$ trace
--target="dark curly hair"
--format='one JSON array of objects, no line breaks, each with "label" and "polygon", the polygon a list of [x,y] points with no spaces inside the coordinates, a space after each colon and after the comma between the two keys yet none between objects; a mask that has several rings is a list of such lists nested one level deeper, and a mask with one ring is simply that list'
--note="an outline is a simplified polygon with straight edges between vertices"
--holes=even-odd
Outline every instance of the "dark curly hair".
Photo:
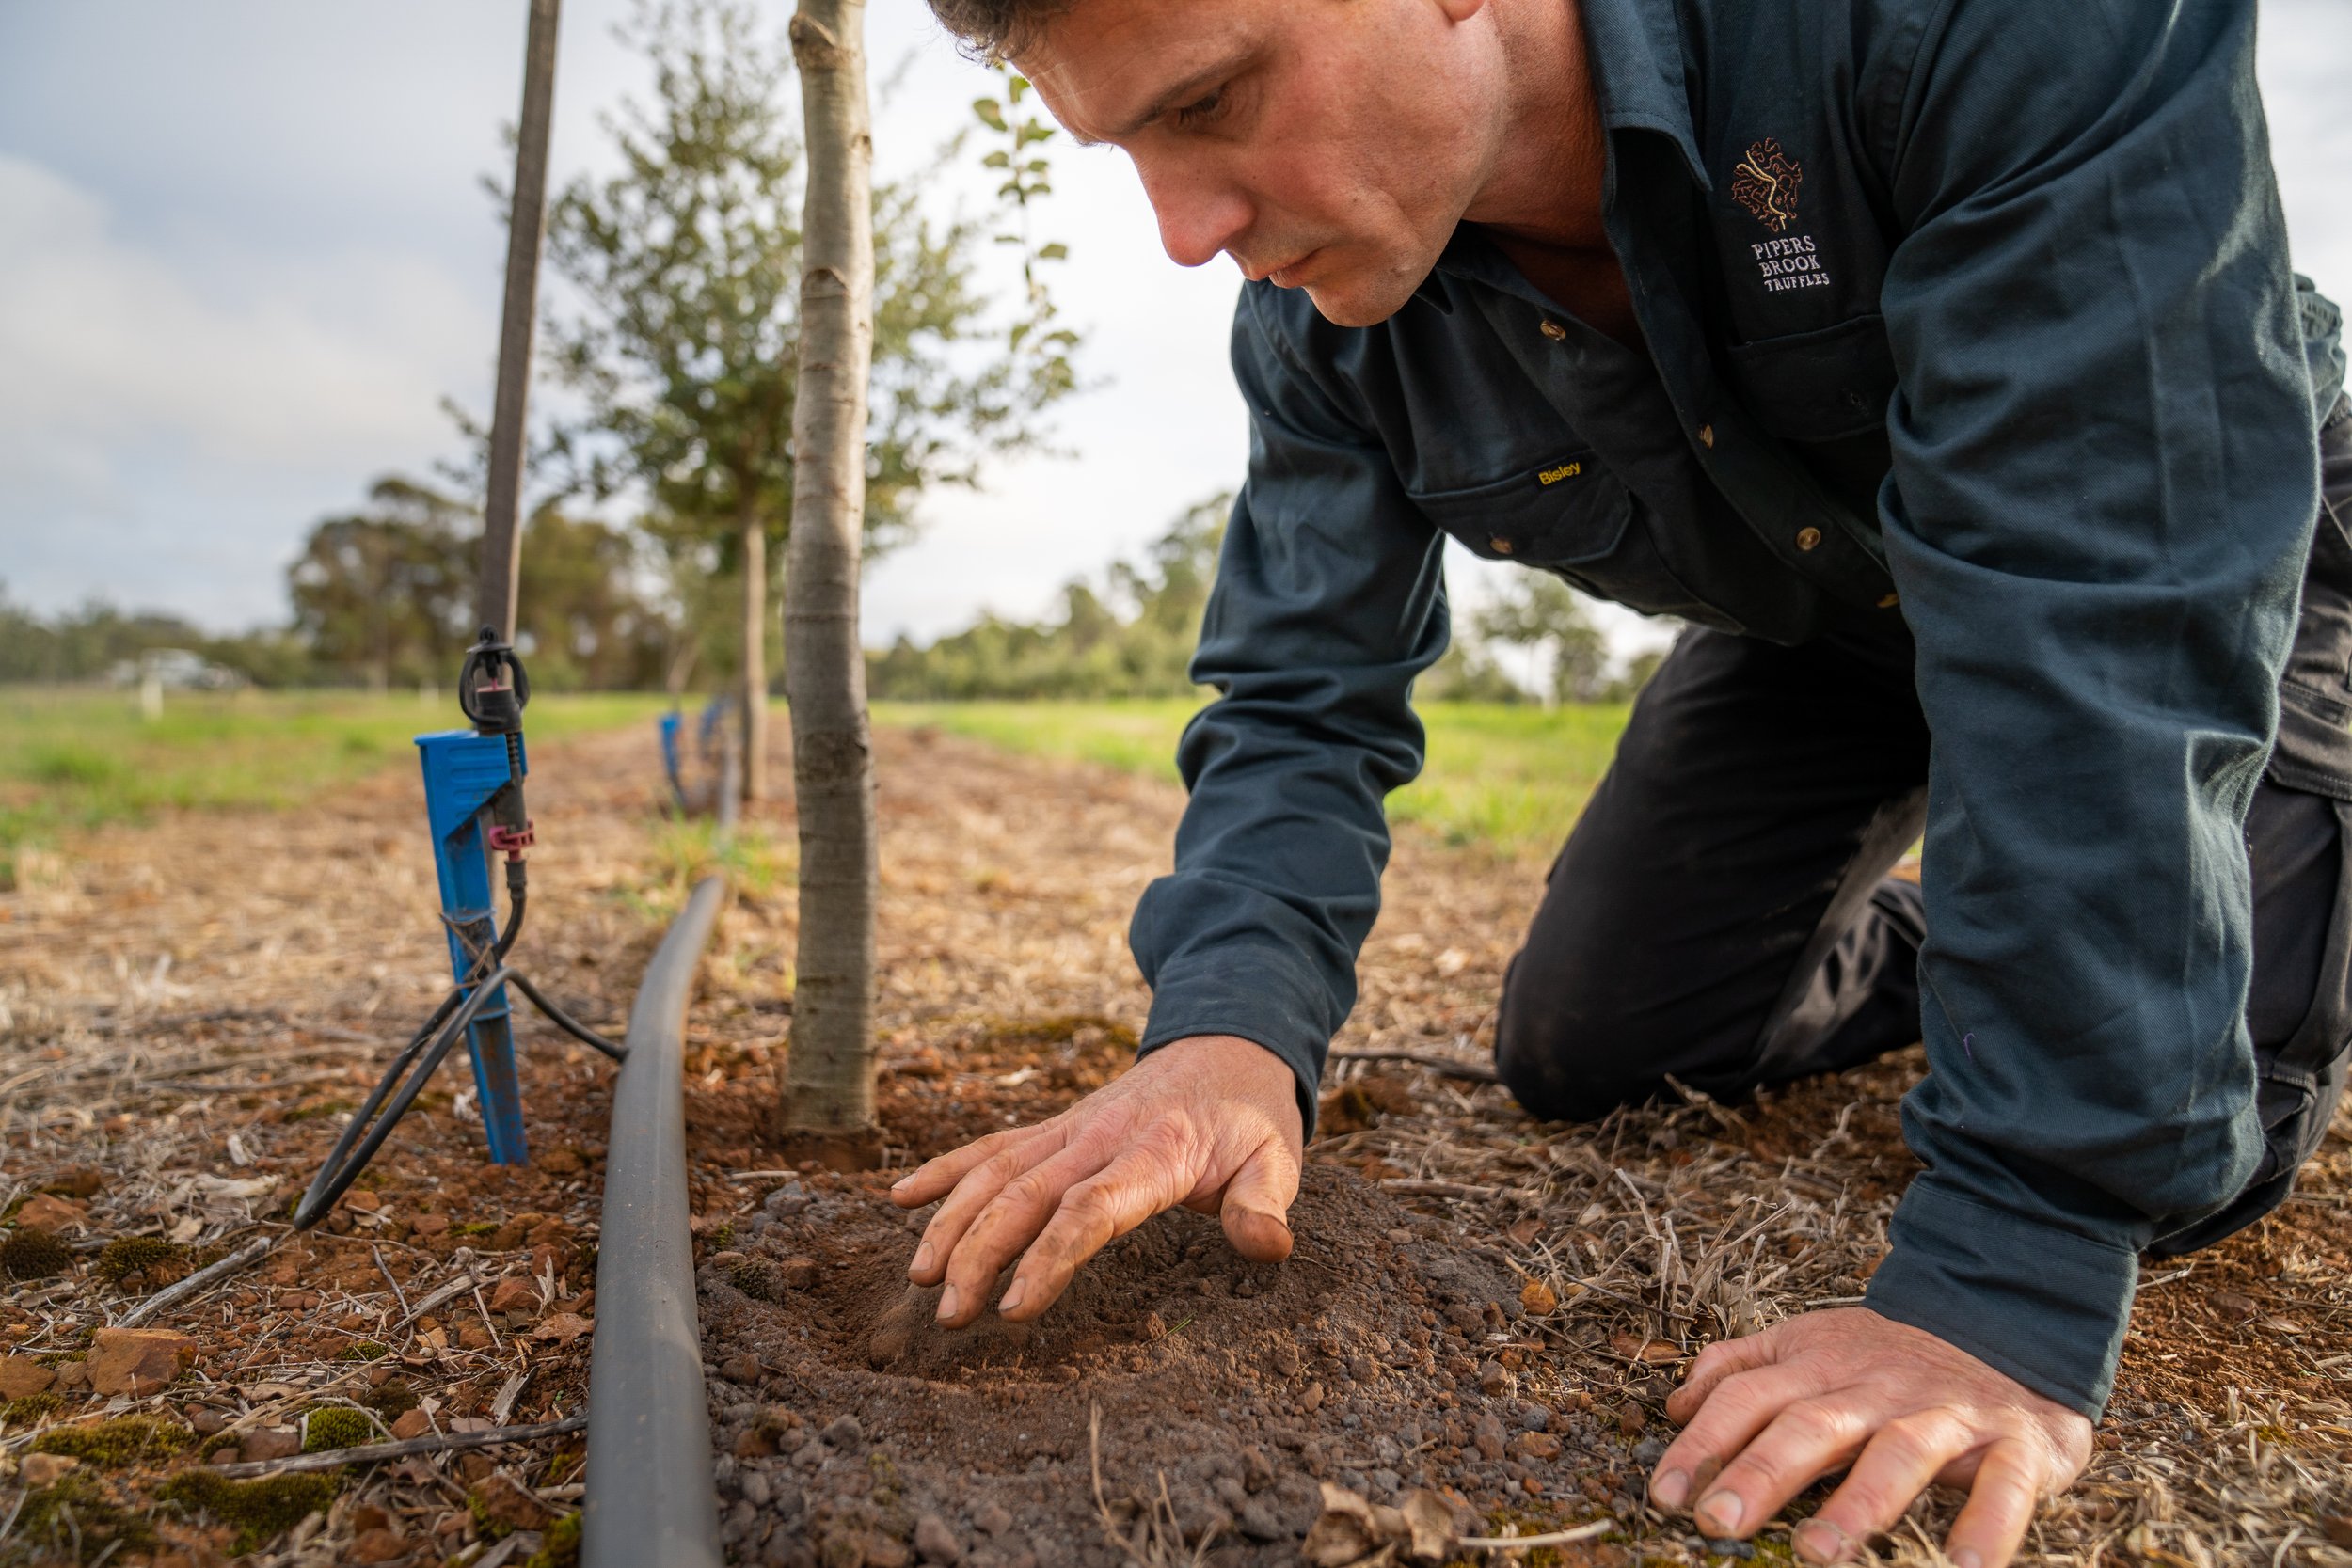
[{"label": "dark curly hair", "polygon": [[991,61],[1005,58],[1026,44],[1038,25],[1069,7],[1073,0],[930,0],[930,7],[940,23],[960,40],[966,54],[977,58]]}]

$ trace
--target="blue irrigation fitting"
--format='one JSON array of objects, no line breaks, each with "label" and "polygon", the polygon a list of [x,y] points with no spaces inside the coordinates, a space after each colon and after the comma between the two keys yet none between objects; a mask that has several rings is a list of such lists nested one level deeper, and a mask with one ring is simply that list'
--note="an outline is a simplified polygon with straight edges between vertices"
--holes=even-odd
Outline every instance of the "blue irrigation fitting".
[{"label": "blue irrigation fitting", "polygon": [[[417,736],[438,886],[453,974],[463,991],[480,956],[497,942],[491,871],[492,855],[502,850],[515,857],[531,838],[527,825],[518,835],[497,821],[502,796],[518,789],[527,771],[519,729],[510,735],[460,730]],[[473,1016],[468,1034],[480,1107],[493,1164],[517,1165],[528,1162],[510,1003],[502,982]]]}]

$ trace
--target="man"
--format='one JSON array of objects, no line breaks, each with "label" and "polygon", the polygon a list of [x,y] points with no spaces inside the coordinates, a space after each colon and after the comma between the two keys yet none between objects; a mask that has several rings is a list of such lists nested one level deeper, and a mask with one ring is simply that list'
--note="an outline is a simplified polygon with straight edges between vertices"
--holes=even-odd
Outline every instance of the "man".
[{"label": "man", "polygon": [[[1499,1066],[1531,1112],[1588,1118],[1678,1078],[1718,1094],[1854,1063],[1924,1037],[1932,1073],[1905,1103],[1906,1134],[1927,1167],[1902,1200],[1865,1307],[1810,1313],[1705,1352],[1670,1408],[1687,1425],[1652,1475],[1653,1497],[1717,1535],[1748,1535],[1818,1476],[1848,1474],[1795,1540],[1809,1560],[1847,1558],[1935,1480],[1970,1489],[1947,1546],[1956,1563],[1994,1568],[2013,1554],[2038,1497],[2078,1474],[2111,1383],[2141,1254],[2201,1246],[2281,1202],[2342,1090],[2347,1033],[2345,799],[2352,796],[2352,426],[2331,308],[2293,279],[2252,75],[2254,0],[2042,6],[1949,0],[932,0],[952,29],[1015,60],[1072,133],[1131,155],[1180,264],[1232,254],[1247,275],[1232,345],[1254,439],[1195,668],[1224,693],[1187,731],[1176,867],[1143,898],[1132,941],[1156,998],[1137,1067],[1063,1115],[932,1161],[898,1187],[907,1206],[943,1198],[912,1270],[965,1323],[1018,1255],[999,1312],[1033,1318],[1108,1238],[1178,1201],[1218,1212],[1243,1254],[1279,1259],[1324,1050],[1346,1015],[1388,847],[1380,802],[1422,760],[1408,685],[1444,648],[1443,541],[1557,573],[1593,593],[1693,624],[1637,705],[1613,768],[1564,851],[1502,1000]],[[1883,879],[1924,828],[1922,885]]]}]

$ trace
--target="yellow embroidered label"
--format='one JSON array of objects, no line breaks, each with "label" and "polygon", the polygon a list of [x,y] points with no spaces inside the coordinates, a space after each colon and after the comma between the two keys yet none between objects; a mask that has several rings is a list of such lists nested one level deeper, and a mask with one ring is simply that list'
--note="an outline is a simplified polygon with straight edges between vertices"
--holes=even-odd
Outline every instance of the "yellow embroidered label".
[{"label": "yellow embroidered label", "polygon": [[1581,461],[1565,463],[1539,472],[1539,482],[1544,485],[1549,486],[1562,481],[1579,476],[1581,472]]}]

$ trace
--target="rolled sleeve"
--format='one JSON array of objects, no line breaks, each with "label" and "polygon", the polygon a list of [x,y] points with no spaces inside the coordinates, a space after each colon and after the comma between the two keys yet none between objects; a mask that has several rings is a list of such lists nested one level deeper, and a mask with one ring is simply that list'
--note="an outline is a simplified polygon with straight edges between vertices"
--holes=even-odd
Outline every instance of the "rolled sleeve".
[{"label": "rolled sleeve", "polygon": [[1222,694],[1187,726],[1177,758],[1190,799],[1177,834],[1174,871],[1147,889],[1131,924],[1131,948],[1154,997],[1141,1050],[1194,1036],[1224,1033],[1258,1041],[1293,1067],[1310,1132],[1327,1048],[1356,1002],[1356,958],[1375,919],[1390,845],[1383,798],[1419,772],[1424,738],[1408,699],[1413,679],[1442,655],[1448,636],[1439,535],[1400,489],[1386,450],[1282,349],[1256,288],[1245,291],[1236,317],[1232,362],[1253,425],[1249,476],[1232,512],[1192,675]]},{"label": "rolled sleeve", "polygon": [[2278,725],[2276,690],[2318,499],[2311,388],[2252,66],[2253,0],[2188,7],[2018,7],[1955,0],[1915,70],[1889,184],[1902,231],[1883,295],[1900,383],[1889,425],[1894,467],[1881,506],[1889,565],[1918,642],[1918,692],[1933,734],[1924,883],[1923,1031],[1932,1072],[1904,1104],[1906,1137],[1929,1168],[1901,1203],[1869,1304],[1979,1354],[2041,1392],[2095,1417],[2110,1393],[2141,1249],[2155,1233],[2232,1198],[2258,1158],[2251,1053],[2242,1016],[2251,959],[2250,889],[2242,822]]}]

